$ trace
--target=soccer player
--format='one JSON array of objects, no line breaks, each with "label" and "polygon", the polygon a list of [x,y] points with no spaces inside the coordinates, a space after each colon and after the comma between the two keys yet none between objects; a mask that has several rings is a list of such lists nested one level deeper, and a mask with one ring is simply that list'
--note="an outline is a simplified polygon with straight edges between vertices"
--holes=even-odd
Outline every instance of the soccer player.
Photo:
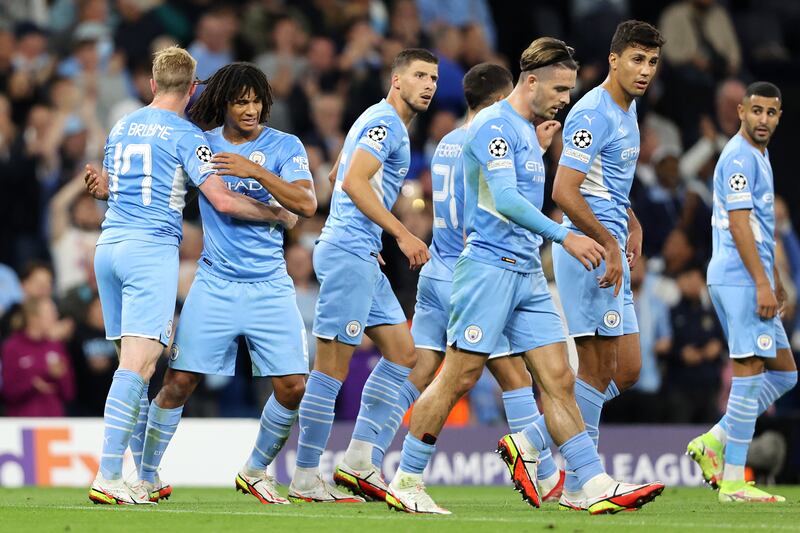
[{"label": "soccer player", "polygon": [[786,296],[775,262],[774,182],[767,146],[779,122],[782,104],[781,93],[773,83],[757,82],[749,86],[738,109],[741,126],[738,133],[727,143],[717,163],[714,174],[713,252],[708,268],[707,281],[712,300],[728,340],[729,352],[733,365],[733,376],[725,415],[711,430],[689,442],[687,452],[700,466],[706,481],[718,490],[719,502],[783,502],[786,498],[770,494],[745,481],[744,470],[748,449],[753,435],[756,418],[797,383],[797,370],[780,316]]},{"label": "soccer player", "polygon": [[[263,408],[258,435],[252,453],[235,479],[237,489],[253,495],[262,503],[289,504],[278,494],[275,480],[265,470],[283,446],[297,415],[297,410],[304,391],[309,362],[304,325],[296,303],[294,288],[286,270],[283,254],[283,228],[274,223],[242,222],[214,209],[206,198],[199,198],[204,231],[204,248],[196,275],[184,305],[162,387],[149,409],[141,476],[151,499],[158,499],[161,489],[156,471],[180,420],[183,407],[204,374],[234,375],[239,335],[244,337],[248,346],[254,375],[271,376],[274,392]],[[215,128],[205,134],[214,153],[213,168],[230,190],[267,204],[274,200],[292,212],[308,217],[316,211],[316,201],[305,149],[297,137],[266,127],[273,96],[265,74],[249,63],[233,63],[218,70],[207,82],[205,90],[189,111],[193,122]]]},{"label": "soccer player", "polygon": [[151,87],[155,95],[152,103],[126,116],[115,125],[108,137],[101,177],[87,165],[87,185],[96,197],[108,199],[108,209],[96,250],[95,267],[107,338],[117,341],[120,361],[109,391],[104,414],[104,439],[99,471],[89,491],[89,498],[96,503],[123,504],[151,503],[146,495],[126,485],[122,479],[122,460],[138,418],[141,404],[146,402],[147,383],[154,370],[156,361],[171,337],[178,278],[178,247],[181,237],[181,223],[188,178],[216,209],[226,214],[249,220],[276,220],[277,209],[230,191],[215,173],[211,163],[212,153],[200,129],[180,117],[195,89],[195,60],[183,49],[171,47],[158,52],[154,57]]},{"label": "soccer player", "polygon": [[382,230],[394,237],[413,269],[421,267],[429,258],[427,246],[417,238],[390,212],[409,167],[410,155],[407,127],[416,115],[427,110],[436,88],[439,60],[429,52],[421,49],[405,49],[397,55],[392,68],[391,85],[386,99],[368,108],[351,127],[339,156],[330,213],[314,252],[314,268],[321,285],[313,330],[317,340],[316,358],[300,408],[297,465],[289,491],[290,499],[320,502],[364,502],[363,497],[347,494],[324,482],[319,473],[320,457],[326,447],[334,417],[334,404],[347,373],[353,352],[365,333],[374,341],[383,356],[371,373],[363,389],[361,405],[350,445],[334,476],[336,482],[372,499],[384,500],[386,487],[379,470],[372,465],[372,451],[378,434],[392,414],[400,390],[415,362],[414,345],[402,309],[378,263]]},{"label": "soccer player", "polygon": [[[472,68],[465,76],[463,82],[464,94],[469,108],[465,123],[442,138],[431,161],[434,208],[433,238],[430,250],[431,260],[421,269],[415,310],[411,330],[417,353],[417,362],[400,391],[399,400],[389,421],[380,433],[373,451],[373,464],[380,470],[384,454],[402,421],[405,412],[431,382],[444,357],[447,344],[447,325],[450,313],[450,299],[453,271],[457,260],[464,248],[464,179],[462,151],[465,136],[470,123],[478,112],[508,96],[514,85],[511,73],[503,67],[484,62]],[[531,377],[521,357],[509,357],[508,341],[504,337],[500,344],[488,358],[487,365],[503,390],[503,401],[511,432],[519,432],[540,416],[533,394]],[[558,501],[563,483],[563,471],[557,469],[547,447],[539,456],[538,485],[544,501]],[[551,120],[541,124],[537,129],[539,143],[545,151],[560,126],[557,121]]]},{"label": "soccer player", "polygon": [[[577,472],[587,495],[587,508],[594,514],[638,508],[664,490],[661,484],[635,486],[616,482],[604,473],[598,454],[584,428],[573,394],[574,377],[568,363],[561,321],[552,301],[542,269],[538,250],[543,237],[563,244],[565,249],[576,256],[589,272],[601,263],[603,250],[595,241],[558,225],[541,213],[545,179],[543,162],[533,122],[536,118],[549,120],[569,102],[569,91],[574,88],[578,66],[572,56],[572,49],[560,40],[545,37],[536,40],[521,54],[519,79],[510,96],[476,114],[466,134],[463,149],[465,180],[465,214],[466,246],[454,268],[446,355],[441,372],[416,402],[397,474],[390,484],[387,503],[396,509],[414,513],[450,514],[429,498],[422,480],[422,473],[434,451],[436,439],[450,410],[457,400],[472,387],[481,374],[487,358],[505,334],[512,353],[521,353],[540,387],[547,428],[568,464]],[[503,437],[498,447],[525,499],[538,508],[541,500],[535,483],[539,451],[547,447],[539,425],[545,426],[541,418],[521,432]]]},{"label": "soccer player", "polygon": [[[587,271],[559,244],[552,246],[555,278],[562,301],[571,303],[564,308],[569,334],[575,339],[579,360],[575,394],[586,428],[597,446],[602,404],[637,382],[641,361],[638,328],[630,286],[630,269],[641,253],[642,237],[641,228],[630,206],[629,195],[640,147],[635,98],[644,94],[657,70],[660,48],[664,41],[656,28],[644,22],[629,20],[618,25],[610,46],[609,73],[605,81],[582,97],[568,114],[563,131],[563,148],[553,188],[553,200],[564,210],[564,227],[593,238],[603,246],[605,258],[602,276]],[[576,477],[568,473],[561,502],[581,509],[582,497]]]}]

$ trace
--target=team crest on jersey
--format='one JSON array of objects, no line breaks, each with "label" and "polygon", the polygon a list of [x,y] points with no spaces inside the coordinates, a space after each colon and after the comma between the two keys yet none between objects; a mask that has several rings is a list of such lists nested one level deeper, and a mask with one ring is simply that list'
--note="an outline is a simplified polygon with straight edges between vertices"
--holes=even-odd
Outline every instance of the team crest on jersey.
[{"label": "team crest on jersey", "polygon": [[743,174],[739,173],[735,173],[730,177],[728,181],[730,189],[736,192],[739,192],[743,190],[747,187],[747,178]]},{"label": "team crest on jersey", "polygon": [[197,147],[195,152],[197,158],[201,161],[205,163],[209,163],[213,157],[213,153],[209,146],[202,145]]},{"label": "team crest on jersey", "polygon": [[759,348],[763,350],[768,350],[772,347],[773,343],[773,337],[767,334],[761,334],[757,339],[757,343]]},{"label": "team crest on jersey", "polygon": [[617,311],[611,310],[606,312],[603,318],[604,325],[609,328],[616,328],[620,323],[620,315]]},{"label": "team crest on jersey", "polygon": [[470,325],[465,329],[464,336],[467,342],[474,344],[478,343],[482,339],[483,333],[480,327],[476,325]]},{"label": "team crest on jersey", "polygon": [[171,347],[170,352],[169,358],[172,362],[173,361],[177,360],[178,356],[179,356],[180,350],[179,346],[175,343],[173,343]]},{"label": "team crest on jersey", "polygon": [[253,162],[258,165],[263,165],[264,161],[265,163],[266,158],[263,152],[259,151],[252,151],[249,156],[249,160]]},{"label": "team crest on jersey", "polygon": [[500,137],[495,137],[489,142],[488,148],[489,154],[493,157],[498,158],[502,158],[507,154],[508,150],[508,146],[507,142],[504,138]]},{"label": "team crest on jersey", "polygon": [[367,132],[367,137],[371,140],[377,142],[382,142],[386,138],[388,133],[387,130],[384,126],[377,126],[370,128]]},{"label": "team crest on jersey", "polygon": [[166,337],[169,338],[172,336],[173,328],[173,321],[169,320],[166,327],[164,332]]},{"label": "team crest on jersey", "polygon": [[360,334],[362,327],[359,321],[354,320],[347,323],[345,330],[348,336],[352,338],[356,337]]},{"label": "team crest on jersey", "polygon": [[580,129],[574,133],[572,137],[572,141],[573,145],[580,149],[585,149],[591,146],[593,140],[592,135],[590,131],[586,129]]}]

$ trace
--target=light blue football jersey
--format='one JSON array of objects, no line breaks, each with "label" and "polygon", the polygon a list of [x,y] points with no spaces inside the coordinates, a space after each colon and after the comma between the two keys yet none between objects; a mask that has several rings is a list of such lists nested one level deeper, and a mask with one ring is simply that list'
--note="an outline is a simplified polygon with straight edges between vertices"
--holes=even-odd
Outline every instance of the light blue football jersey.
[{"label": "light blue football jersey", "polygon": [[516,188],[521,195],[538,209],[542,208],[545,182],[545,169],[534,126],[515,111],[507,101],[503,100],[480,111],[470,125],[466,134],[463,151],[465,179],[465,203],[464,214],[467,243],[464,254],[473,259],[515,271],[530,272],[541,269],[539,248],[543,240],[541,236],[508,219],[497,211],[489,186],[489,180],[504,180]]},{"label": "light blue football jersey", "polygon": [[210,162],[213,154],[202,131],[189,121],[172,112],[147,106],[133,112],[118,121],[107,138],[103,166],[109,176],[109,192],[108,207],[98,244],[106,244],[128,240],[140,240],[148,242],[177,245],[182,237],[182,216],[188,179],[198,188],[213,171]]},{"label": "light blue football jersey", "polygon": [[383,164],[369,180],[375,193],[387,209],[392,209],[410,164],[410,150],[408,134],[404,124],[393,107],[385,99],[367,109],[350,128],[341,153],[338,171],[331,200],[330,213],[319,239],[363,257],[380,253],[382,228],[373,222],[357,208],[351,199],[341,188],[347,167],[356,149],[364,150],[378,159]]},{"label": "light blue football jersey", "polygon": [[[200,205],[204,234],[204,249],[199,265],[217,276],[230,281],[244,281],[249,282],[264,281],[286,274],[283,247],[284,228],[276,223],[263,223],[241,220],[219,213],[205,197],[200,195]],[[241,155],[259,164],[285,181],[312,180],[306,152],[300,140],[295,136],[266,127],[256,139],[242,144],[233,144],[224,139],[221,126],[205,133],[213,153],[229,152]],[[231,191],[246,195],[264,203],[275,203],[271,194],[255,179],[230,176],[220,176]]]},{"label": "light blue football jersey", "polygon": [[707,281],[709,285],[754,285],[754,281],[745,267],[739,254],[729,228],[729,210],[750,209],[750,224],[762,264],[773,286],[773,272],[775,249],[774,230],[775,230],[773,174],[767,151],[763,154],[740,134],[736,134],[726,145],[721,154],[714,171],[713,214],[712,219],[713,253],[708,268]]},{"label": "light blue football jersey", "polygon": [[[637,122],[636,101],[632,102],[627,112],[614,102],[607,90],[599,86],[586,93],[569,112],[563,128],[563,149],[559,164],[587,174],[579,190],[596,217],[624,247],[628,234],[628,217],[627,210],[630,206],[629,196],[640,148],[640,136]],[[577,229],[565,214],[564,225],[571,229]]]},{"label": "light blue football jersey", "polygon": [[437,147],[431,162],[431,173],[434,213],[432,242],[430,248],[430,259],[422,268],[420,276],[445,281],[451,281],[456,262],[464,248],[464,225],[463,221],[464,191],[464,176],[462,154],[462,148],[467,129],[463,127],[454,130],[442,138]]}]

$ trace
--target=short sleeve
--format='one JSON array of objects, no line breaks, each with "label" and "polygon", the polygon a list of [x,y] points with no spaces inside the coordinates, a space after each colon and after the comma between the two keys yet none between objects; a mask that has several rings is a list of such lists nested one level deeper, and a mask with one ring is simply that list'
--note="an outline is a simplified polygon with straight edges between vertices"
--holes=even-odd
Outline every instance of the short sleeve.
[{"label": "short sleeve", "polygon": [[402,143],[407,134],[399,119],[395,117],[376,117],[367,122],[359,134],[356,147],[366,151],[378,159],[381,163],[385,162],[389,155],[395,151]]},{"label": "short sleeve", "polygon": [[279,175],[284,181],[291,182],[302,180],[314,181],[309,169],[309,164],[306,151],[300,140],[294,136],[290,136],[285,139],[285,148],[283,154],[283,161],[279,170]]},{"label": "short sleeve", "polygon": [[200,187],[205,180],[215,171],[211,162],[213,153],[205,136],[199,131],[191,131],[183,135],[177,142],[176,150],[178,158],[185,171],[193,185]]},{"label": "short sleeve", "polygon": [[514,149],[516,142],[516,135],[511,124],[503,118],[493,118],[481,124],[471,136],[469,143],[469,151],[483,169],[487,180],[492,180],[511,177],[516,183],[516,172],[514,160]]},{"label": "short sleeve", "polygon": [[593,160],[607,141],[608,121],[607,117],[595,110],[579,110],[568,117],[563,129],[563,150],[559,161],[559,165],[565,166],[586,174],[592,164]]},{"label": "short sleeve", "polygon": [[720,176],[723,181],[721,185],[721,197],[727,211],[753,208],[752,189],[756,173],[756,166],[752,156],[748,154],[740,154],[727,157],[721,166]]}]

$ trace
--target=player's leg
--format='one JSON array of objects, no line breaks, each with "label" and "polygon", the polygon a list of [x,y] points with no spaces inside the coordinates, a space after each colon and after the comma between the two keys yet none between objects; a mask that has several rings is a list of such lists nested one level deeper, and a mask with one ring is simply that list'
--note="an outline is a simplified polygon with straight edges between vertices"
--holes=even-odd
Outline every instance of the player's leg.
[{"label": "player's leg", "polygon": [[120,363],[112,381],[104,412],[104,442],[99,473],[90,492],[90,498],[99,503],[139,503],[118,500],[115,491],[121,483],[123,454],[128,445],[139,414],[139,406],[145,385],[154,371],[156,359],[160,356],[172,333],[172,323],[177,285],[178,250],[176,246],[158,245],[136,241],[126,241],[101,247],[103,251],[96,255],[96,270],[99,266],[98,277],[120,291],[119,334],[122,338],[120,353]]},{"label": "player's leg", "polygon": [[242,492],[252,494],[262,503],[289,504],[288,500],[278,495],[276,479],[265,471],[283,447],[294,423],[305,391],[305,378],[308,373],[308,352],[303,321],[296,303],[296,298],[291,279],[286,277],[247,285],[244,335],[249,347],[254,376],[272,376],[273,393],[267,401],[262,411],[258,432],[253,449],[245,464],[236,476],[236,488]]},{"label": "player's leg", "polygon": [[411,419],[410,429],[404,441],[400,465],[391,483],[387,501],[392,508],[414,513],[450,514],[436,504],[426,492],[422,479],[422,473],[435,450],[435,443],[447,417],[455,404],[480,378],[488,356],[499,343],[508,317],[518,302],[519,287],[530,280],[521,274],[462,257],[456,263],[452,289],[452,307],[448,329],[448,347],[441,371],[416,402]]},{"label": "player's leg", "polygon": [[171,487],[163,483],[158,475],[158,470],[171,440],[180,422],[184,406],[205,374],[233,375],[236,355],[238,328],[232,317],[236,314],[242,284],[228,282],[201,269],[197,272],[185,301],[174,341],[170,349],[168,368],[160,390],[149,406],[142,464],[140,475],[151,499],[167,498],[172,492]]},{"label": "player's leg", "polygon": [[372,456],[373,465],[380,471],[385,452],[393,440],[406,412],[433,379],[443,359],[446,348],[447,327],[450,307],[451,282],[433,279],[426,276],[420,276],[418,284],[415,309],[410,332],[416,348],[416,362],[411,372],[401,388],[393,412],[375,440]]},{"label": "player's leg", "polygon": [[506,436],[499,443],[499,451],[508,465],[515,483],[529,503],[538,507],[540,499],[535,482],[539,451],[548,448],[550,434],[576,479],[578,489],[582,495],[579,499],[571,499],[562,494],[563,505],[568,508],[587,509],[592,514],[616,512],[627,509],[640,507],[655,498],[664,488],[663,484],[633,485],[615,482],[603,471],[596,448],[585,428],[575,396],[575,377],[569,365],[561,321],[550,296],[544,276],[540,275],[527,284],[529,292],[516,309],[505,330],[513,352],[524,351],[526,364],[535,378],[540,392],[546,432],[533,422],[523,432]]},{"label": "player's leg", "polygon": [[542,501],[556,501],[560,498],[564,480],[564,471],[559,471],[555,464],[550,447],[552,440],[547,432],[543,416],[539,411],[534,397],[531,376],[522,357],[513,357],[502,355],[491,355],[486,365],[501,387],[503,404],[511,433],[516,433],[521,431],[531,424],[537,424],[546,437],[546,446],[539,451],[539,464],[537,470],[537,483],[539,492],[542,496]]},{"label": "player's leg", "polygon": [[402,422],[403,418],[410,407],[419,397],[420,393],[428,387],[436,375],[436,371],[440,366],[444,358],[444,352],[416,347],[416,364],[399,391],[398,400],[389,419],[377,436],[372,455],[372,463],[380,471],[385,453],[391,444]]},{"label": "player's leg", "polygon": [[[730,356],[733,363],[733,377],[724,419],[726,438],[724,447],[711,431],[689,442],[687,451],[700,465],[705,479],[712,483],[718,480],[719,502],[750,501],[770,502],[785,501],[782,497],[769,494],[744,481],[744,470],[747,453],[754,432],[755,422],[759,414],[759,402],[765,382],[765,359],[776,359],[776,324],[774,320],[761,320],[756,313],[754,306],[756,300],[754,287],[738,287],[710,286],[709,291],[711,298],[727,336]],[[719,459],[724,455],[724,467]],[[709,460],[717,458],[715,465]]]},{"label": "player's leg", "polygon": [[[371,372],[362,391],[360,407],[352,437],[342,462],[337,466],[334,481],[371,500],[385,500],[386,486],[379,469],[373,466],[373,451],[381,431],[398,409],[398,403],[406,404],[406,398],[413,399],[418,395],[407,379],[416,360],[414,344],[401,307],[386,277],[383,272],[379,272],[374,286],[372,303],[367,321],[366,333],[376,345],[382,356]],[[401,392],[404,399],[400,400]]]},{"label": "player's leg", "polygon": [[299,423],[301,430],[298,441],[297,464],[290,488],[290,498],[320,501],[316,494],[321,491],[332,497],[326,501],[363,501],[359,498],[349,497],[321,480],[319,473],[320,458],[326,447],[333,423],[335,403],[344,380],[348,373],[350,361],[355,348],[360,344],[371,308],[376,280],[380,273],[377,263],[368,262],[322,240],[315,247],[313,261],[320,288],[313,330],[317,344],[314,367],[306,384],[306,391],[299,409]]},{"label": "player's leg", "polygon": [[425,494],[422,482],[422,474],[435,450],[435,442],[450,412],[458,400],[471,389],[481,376],[486,360],[486,355],[467,352],[449,346],[441,370],[430,385],[419,397],[412,412],[409,431],[404,440],[400,464],[390,487],[390,493],[386,495],[386,500],[392,508],[409,512],[421,512],[439,514],[450,514],[444,509],[439,507]]}]

